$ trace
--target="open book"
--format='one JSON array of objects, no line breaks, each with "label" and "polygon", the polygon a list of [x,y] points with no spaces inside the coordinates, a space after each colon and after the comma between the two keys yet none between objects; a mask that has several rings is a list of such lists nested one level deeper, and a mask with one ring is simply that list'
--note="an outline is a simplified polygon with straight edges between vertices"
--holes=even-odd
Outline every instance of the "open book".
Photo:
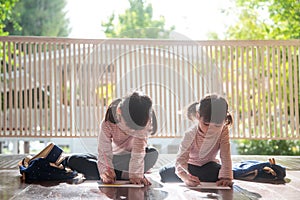
[{"label": "open book", "polygon": [[97,181],[98,185],[98,187],[128,187],[139,188],[144,187],[144,184],[133,184],[126,180],[118,180],[116,181],[114,182],[116,183],[108,184],[104,183],[101,181]]}]

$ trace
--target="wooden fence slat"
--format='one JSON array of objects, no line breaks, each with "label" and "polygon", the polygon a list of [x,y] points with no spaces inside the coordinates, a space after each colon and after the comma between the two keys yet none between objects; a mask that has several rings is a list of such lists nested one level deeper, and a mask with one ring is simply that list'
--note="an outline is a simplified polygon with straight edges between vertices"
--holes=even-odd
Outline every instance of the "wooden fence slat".
[{"label": "wooden fence slat", "polygon": [[159,121],[159,132],[155,137],[164,138],[181,137],[192,122],[188,121],[184,115],[184,110],[192,101],[201,99],[206,93],[216,92],[227,97],[235,122],[231,134],[231,138],[239,139],[243,138],[254,139],[300,139],[299,121],[300,59],[300,40],[214,41],[192,41],[133,39],[109,39],[105,40],[38,37],[0,36],[1,51],[0,55],[1,79],[0,86],[1,92],[1,137],[96,137],[99,131],[99,123],[103,118],[109,102],[115,98],[123,96],[134,89],[142,89],[153,98],[154,103]]}]

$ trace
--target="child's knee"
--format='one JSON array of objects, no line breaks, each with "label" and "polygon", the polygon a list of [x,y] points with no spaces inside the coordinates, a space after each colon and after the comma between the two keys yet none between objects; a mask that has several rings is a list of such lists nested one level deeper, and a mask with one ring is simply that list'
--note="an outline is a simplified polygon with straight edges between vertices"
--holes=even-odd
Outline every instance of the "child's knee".
[{"label": "child's knee", "polygon": [[153,161],[155,164],[158,158],[159,154],[159,153],[157,149],[155,148],[149,148],[146,150],[146,154],[148,158],[146,159]]}]

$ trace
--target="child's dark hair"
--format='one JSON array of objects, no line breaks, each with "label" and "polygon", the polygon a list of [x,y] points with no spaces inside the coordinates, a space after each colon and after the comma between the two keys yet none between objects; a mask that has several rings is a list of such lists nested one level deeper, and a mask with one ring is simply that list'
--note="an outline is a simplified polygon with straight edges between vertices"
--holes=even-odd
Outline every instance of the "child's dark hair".
[{"label": "child's dark hair", "polygon": [[115,124],[119,122],[117,117],[116,116],[118,106],[120,103],[121,114],[127,126],[132,129],[136,130],[140,130],[144,128],[147,124],[151,116],[150,111],[152,115],[152,134],[155,134],[157,130],[157,120],[154,111],[150,108],[152,108],[152,101],[150,97],[140,92],[133,92],[133,93],[127,96],[122,99],[117,99],[112,102],[109,106],[106,113],[105,117],[105,121],[109,121]]},{"label": "child's dark hair", "polygon": [[200,117],[202,118],[204,122],[209,123],[214,123],[219,124],[223,122],[225,119],[225,123],[226,125],[230,125],[233,123],[233,119],[231,114],[229,113],[228,108],[228,104],[225,98],[216,94],[209,94],[199,101],[201,102],[195,102],[191,104],[188,108],[187,115],[190,120],[194,120],[196,117],[198,112]]}]

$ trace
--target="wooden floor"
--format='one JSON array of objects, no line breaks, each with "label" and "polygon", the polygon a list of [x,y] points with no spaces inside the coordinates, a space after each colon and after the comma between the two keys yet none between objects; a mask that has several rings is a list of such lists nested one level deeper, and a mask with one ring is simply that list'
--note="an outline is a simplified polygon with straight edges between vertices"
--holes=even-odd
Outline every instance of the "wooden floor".
[{"label": "wooden floor", "polygon": [[[149,199],[158,200],[163,199],[172,200],[176,199],[180,200],[185,199],[210,199],[237,200],[256,199],[260,200],[267,199],[290,199],[292,200],[300,198],[300,157],[293,157],[279,156],[275,157],[277,163],[287,167],[287,183],[278,185],[234,180],[234,187],[230,190],[193,190],[173,184],[164,184],[159,181],[158,168],[167,163],[174,162],[176,155],[160,155],[158,162],[153,168],[151,173],[146,175],[152,180],[153,185],[143,188],[113,188],[99,189],[97,185],[96,181],[85,181],[79,184],[74,181],[66,182],[43,182],[36,184],[31,184],[21,183],[20,176],[16,163],[24,156],[20,155],[0,155],[0,200],[15,199],[29,200],[52,199],[127,199],[134,200]],[[233,156],[233,162],[243,160],[258,160],[265,161],[270,157],[262,156]]]}]

